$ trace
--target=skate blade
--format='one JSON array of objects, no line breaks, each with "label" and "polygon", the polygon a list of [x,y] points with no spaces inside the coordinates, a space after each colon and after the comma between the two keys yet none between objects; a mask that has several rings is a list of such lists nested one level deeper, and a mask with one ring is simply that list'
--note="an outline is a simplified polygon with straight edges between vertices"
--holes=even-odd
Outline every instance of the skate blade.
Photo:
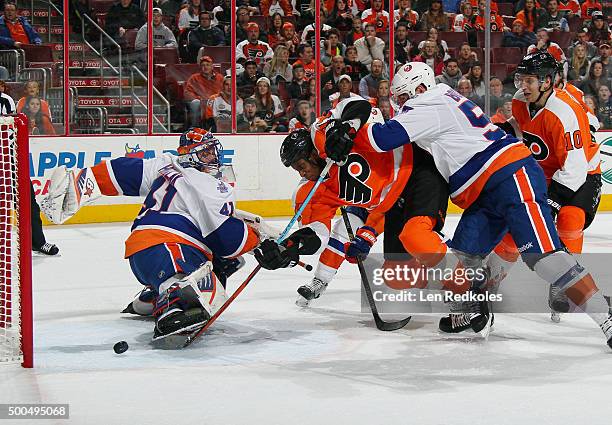
[{"label": "skate blade", "polygon": [[475,332],[475,335],[479,336],[482,339],[487,340],[492,329],[491,317],[490,316],[484,328],[478,332]]},{"label": "skate blade", "polygon": [[556,311],[551,311],[551,315],[550,318],[553,323],[560,323],[561,319],[561,313],[555,312]]},{"label": "skate blade", "polygon": [[178,332],[171,334],[155,337],[152,339],[151,343],[155,349],[174,350],[183,348],[190,344],[192,338],[196,334],[205,326],[207,322],[204,323],[196,324],[189,327]]},{"label": "skate blade", "polygon": [[307,308],[309,307],[312,300],[308,300],[302,296],[300,295],[299,295],[295,302],[295,305],[301,308]]}]

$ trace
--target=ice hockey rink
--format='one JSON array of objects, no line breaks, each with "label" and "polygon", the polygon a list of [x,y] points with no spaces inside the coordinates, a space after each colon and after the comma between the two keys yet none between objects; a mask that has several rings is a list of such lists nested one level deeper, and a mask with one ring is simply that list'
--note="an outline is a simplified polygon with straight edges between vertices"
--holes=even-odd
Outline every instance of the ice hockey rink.
[{"label": "ice hockey rink", "polygon": [[[207,334],[185,350],[154,350],[149,343],[154,322],[119,314],[140,288],[123,257],[123,242],[129,233],[129,223],[113,224],[46,227],[47,239],[59,245],[62,255],[58,258],[34,257],[35,368],[27,371],[16,366],[0,366],[0,398],[2,403],[70,403],[70,419],[55,422],[77,424],[159,424],[174,423],[218,425],[261,424],[524,424],[608,424],[611,418],[612,356],[598,327],[585,315],[565,315],[560,325],[552,323],[546,314],[499,315],[488,341],[444,336],[437,331],[438,316],[418,315],[403,330],[387,333],[376,330],[369,314],[360,313],[360,282],[357,267],[345,264],[325,295],[305,311],[294,305],[296,287],[310,279],[310,274],[301,268],[260,272]],[[612,214],[600,213],[587,233],[585,247],[588,252],[612,252]],[[256,264],[250,257],[246,266],[230,279],[228,290],[236,288]],[[113,353],[113,343],[125,339],[131,348],[121,356]],[[450,216],[445,231],[451,235],[459,217]],[[534,285],[546,286],[534,276]],[[279,228],[287,221],[275,220]]]}]

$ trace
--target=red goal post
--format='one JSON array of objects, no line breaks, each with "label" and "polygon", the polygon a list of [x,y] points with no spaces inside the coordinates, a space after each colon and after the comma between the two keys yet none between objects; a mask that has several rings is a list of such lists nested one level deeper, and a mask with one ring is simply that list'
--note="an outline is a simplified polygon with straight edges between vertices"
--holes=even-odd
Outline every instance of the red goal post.
[{"label": "red goal post", "polygon": [[16,115],[0,116],[0,332],[0,363],[11,363],[20,361],[23,367],[29,368],[33,367],[33,323],[32,300],[32,263],[31,240],[31,186],[29,172],[29,143],[27,118],[22,114]]}]

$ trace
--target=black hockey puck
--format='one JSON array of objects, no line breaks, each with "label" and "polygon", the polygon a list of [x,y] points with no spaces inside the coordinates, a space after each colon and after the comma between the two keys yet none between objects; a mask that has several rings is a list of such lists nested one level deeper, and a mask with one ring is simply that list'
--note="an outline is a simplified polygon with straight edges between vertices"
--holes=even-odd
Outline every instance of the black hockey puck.
[{"label": "black hockey puck", "polygon": [[115,344],[113,348],[114,352],[118,354],[121,354],[128,350],[129,346],[127,342],[125,341],[120,341]]}]

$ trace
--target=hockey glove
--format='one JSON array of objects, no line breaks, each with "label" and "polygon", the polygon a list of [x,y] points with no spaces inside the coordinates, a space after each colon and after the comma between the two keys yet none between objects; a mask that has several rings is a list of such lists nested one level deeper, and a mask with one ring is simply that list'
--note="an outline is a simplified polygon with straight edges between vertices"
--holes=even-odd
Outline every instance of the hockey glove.
[{"label": "hockey glove", "polygon": [[347,122],[342,122],[339,120],[332,120],[328,125],[326,129],[326,135],[325,152],[328,158],[338,163],[342,164],[346,161],[353,146],[353,140],[356,135],[356,130]]},{"label": "hockey glove", "polygon": [[274,270],[281,268],[293,267],[299,262],[298,245],[297,244],[293,244],[287,248],[287,247],[277,244],[273,239],[265,239],[254,251],[256,259],[263,269]]},{"label": "hockey glove", "polygon": [[574,195],[575,192],[555,180],[552,180],[548,188],[548,198],[547,203],[551,209],[551,213],[554,220],[558,214],[562,206],[566,204]]},{"label": "hockey glove", "polygon": [[358,258],[362,259],[366,257],[370,250],[377,240],[377,232],[371,227],[367,226],[363,226],[358,229],[352,242],[345,243],[344,247],[346,260],[353,264],[357,263]]},{"label": "hockey glove", "polygon": [[282,244],[287,247],[294,247],[299,255],[313,255],[318,251],[322,243],[318,235],[309,227],[305,227],[298,230],[291,234]]}]

